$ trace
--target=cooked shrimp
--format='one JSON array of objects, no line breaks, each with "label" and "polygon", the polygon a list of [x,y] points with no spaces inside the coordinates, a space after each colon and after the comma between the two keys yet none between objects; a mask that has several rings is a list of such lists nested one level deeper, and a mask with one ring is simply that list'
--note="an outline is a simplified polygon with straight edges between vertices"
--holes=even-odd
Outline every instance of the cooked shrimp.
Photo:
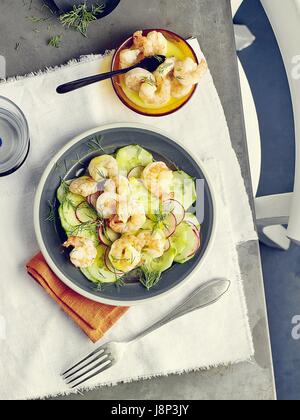
[{"label": "cooked shrimp", "polygon": [[[126,203],[123,203],[119,201],[118,206],[125,205],[124,209],[118,209],[117,212],[118,214],[114,215],[110,220],[110,225],[111,229],[118,233],[122,234],[127,233],[132,233],[136,232],[142,228],[146,221],[146,217],[144,208],[140,205],[133,201],[128,200],[128,197]],[[122,219],[122,215],[124,216]]]},{"label": "cooked shrimp", "polygon": [[157,82],[161,84],[162,80],[171,75],[171,74],[174,69],[176,61],[175,57],[169,57],[171,58],[167,58],[164,63],[160,65],[154,73],[154,76]]},{"label": "cooked shrimp", "polygon": [[104,186],[104,192],[113,193],[114,195],[117,191],[117,187],[115,181],[113,179],[109,179],[105,181]]},{"label": "cooked shrimp", "polygon": [[192,58],[188,58],[183,61],[177,61],[175,65],[174,72],[174,76],[177,81],[184,86],[191,86],[197,84],[206,71],[207,69],[207,65],[206,60],[202,59],[200,64],[195,63]]},{"label": "cooked shrimp", "polygon": [[157,258],[161,257],[164,253],[166,243],[166,239],[162,232],[158,231],[153,232],[149,231],[138,233],[137,237],[138,241],[142,254],[143,258],[147,259],[149,257],[153,258]]},{"label": "cooked shrimp", "polygon": [[125,49],[120,52],[120,65],[122,69],[127,68],[132,66],[138,62],[138,58],[141,52],[139,49]]},{"label": "cooked shrimp", "polygon": [[109,253],[109,258],[114,268],[125,273],[130,271],[137,267],[141,260],[141,253],[138,248],[138,242],[136,237],[127,235],[129,236],[124,236],[118,240],[113,243],[111,249]]},{"label": "cooked shrimp", "polygon": [[80,237],[72,236],[62,245],[65,247],[70,247],[70,246],[74,247],[70,254],[70,259],[74,266],[81,268],[86,268],[91,266],[94,262],[97,255],[97,250],[92,240],[86,238]]},{"label": "cooked shrimp", "polygon": [[155,162],[148,165],[144,170],[142,175],[142,179],[147,189],[154,195],[160,198],[170,194],[171,190],[171,186],[173,179],[173,173],[164,162]]},{"label": "cooked shrimp", "polygon": [[117,191],[118,195],[122,197],[126,197],[129,196],[130,192],[130,184],[128,178],[124,176],[120,176],[116,179],[117,183]]},{"label": "cooked shrimp", "polygon": [[75,194],[82,195],[80,196],[86,197],[95,193],[98,191],[98,185],[96,181],[89,177],[85,176],[79,178],[72,181],[69,187],[70,191]]},{"label": "cooked shrimp", "polygon": [[122,234],[127,233],[134,233],[138,231],[142,228],[146,221],[146,216],[144,212],[137,212],[139,213],[130,214],[128,220],[125,222],[122,221],[118,215],[113,216],[110,221],[110,225],[111,229],[118,233]]},{"label": "cooked shrimp", "polygon": [[155,84],[153,85],[152,85],[148,83],[143,83],[140,88],[139,95],[142,100],[147,104],[162,105],[168,102],[171,98],[171,84],[170,80],[166,79],[165,79],[163,80],[162,80],[160,85],[158,88]]},{"label": "cooked shrimp", "polygon": [[171,93],[172,97],[177,98],[175,99],[180,99],[188,95],[191,91],[193,87],[193,85],[187,85],[185,86],[180,83],[179,82],[177,79],[173,79],[171,82]]},{"label": "cooked shrimp", "polygon": [[137,31],[133,36],[133,40],[135,48],[139,49],[143,52],[145,57],[147,57],[159,54],[160,55],[167,55],[168,44],[167,40],[161,32],[153,31],[149,33],[145,38],[142,31]]},{"label": "cooked shrimp", "polygon": [[95,181],[102,181],[103,179],[110,178],[114,178],[118,176],[118,166],[117,162],[115,158],[109,155],[103,155],[92,159],[92,160],[89,165],[88,169],[91,176]]},{"label": "cooked shrimp", "polygon": [[96,209],[98,213],[102,218],[107,219],[108,219],[117,213],[117,206],[118,198],[117,194],[113,193],[105,192],[104,193],[100,195],[97,201],[96,205]]},{"label": "cooked shrimp", "polygon": [[150,84],[155,85],[155,79],[152,73],[144,69],[140,68],[136,68],[128,72],[125,76],[125,83],[128,88],[138,93],[142,84],[143,83],[147,82]]}]

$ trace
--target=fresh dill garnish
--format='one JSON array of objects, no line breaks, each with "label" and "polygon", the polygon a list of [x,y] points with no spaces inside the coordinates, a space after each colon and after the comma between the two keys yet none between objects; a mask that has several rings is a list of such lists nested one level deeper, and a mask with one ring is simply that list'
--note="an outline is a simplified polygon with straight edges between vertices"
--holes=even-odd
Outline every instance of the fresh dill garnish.
[{"label": "fresh dill garnish", "polygon": [[168,225],[166,221],[167,217],[170,215],[171,211],[168,212],[161,210],[156,212],[152,215],[151,219],[153,222],[153,227],[152,232],[162,228],[168,229]]},{"label": "fresh dill garnish", "polygon": [[48,202],[49,208],[49,212],[48,217],[44,220],[52,223],[56,221],[55,206],[56,200],[54,199],[52,203],[49,199]]},{"label": "fresh dill garnish", "polygon": [[146,77],[142,79],[142,83],[145,83],[150,85],[151,86],[156,86],[156,84],[154,80],[149,76],[150,77]]},{"label": "fresh dill garnish", "polygon": [[146,266],[142,266],[144,267],[141,267],[142,274],[139,279],[139,280],[143,286],[147,288],[149,290],[156,285],[157,285],[161,278],[161,275],[162,273],[158,271],[150,271]]},{"label": "fresh dill garnish", "polygon": [[61,189],[61,193],[63,197],[67,197],[66,196],[69,192],[69,188],[70,184],[65,180],[63,178],[59,178],[61,179],[60,187]]},{"label": "fresh dill garnish", "polygon": [[97,135],[87,143],[87,145],[90,151],[96,151],[100,150],[100,151],[104,152],[104,150],[102,144],[103,140],[103,136],[101,135]]},{"label": "fresh dill garnish", "polygon": [[77,164],[83,167],[85,166],[83,162],[82,163],[83,157],[81,159],[78,153],[77,151],[76,153],[76,159],[71,160],[72,165],[73,164]]},{"label": "fresh dill garnish", "polygon": [[164,63],[159,66],[158,70],[159,74],[163,74],[165,70],[169,67],[173,66],[173,63],[171,62],[167,63]]},{"label": "fresh dill garnish", "polygon": [[116,275],[116,280],[114,284],[117,288],[124,287],[125,285],[125,278],[123,277],[117,277]]},{"label": "fresh dill garnish", "polygon": [[56,35],[54,36],[49,40],[48,45],[55,48],[59,48],[61,47],[62,35]]},{"label": "fresh dill garnish", "polygon": [[33,23],[39,23],[44,22],[50,19],[52,17],[46,17],[48,18],[36,16],[27,16],[26,19],[27,19]]},{"label": "fresh dill garnish", "polygon": [[100,292],[103,291],[103,283],[100,282],[96,284],[95,289],[96,292]]},{"label": "fresh dill garnish", "polygon": [[82,34],[83,36],[87,37],[87,33],[89,25],[93,22],[97,20],[99,14],[103,13],[105,8],[105,4],[95,5],[88,7],[86,0],[83,4],[79,5],[74,5],[72,10],[60,16],[60,21],[63,25],[76,30]]}]

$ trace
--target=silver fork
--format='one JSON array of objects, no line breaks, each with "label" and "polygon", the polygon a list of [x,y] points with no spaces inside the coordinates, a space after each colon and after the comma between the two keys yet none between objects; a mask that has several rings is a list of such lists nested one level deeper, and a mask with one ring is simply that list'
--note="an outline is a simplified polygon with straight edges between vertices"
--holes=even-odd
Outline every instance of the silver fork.
[{"label": "silver fork", "polygon": [[128,346],[132,344],[172,321],[194,311],[208,306],[218,301],[228,290],[231,284],[230,280],[222,279],[215,279],[204,284],[197,289],[182,303],[160,320],[149,327],[131,340],[126,342],[113,342],[107,343],[97,349],[84,358],[62,374],[63,379],[73,388],[75,388],[115,365],[122,357]]}]

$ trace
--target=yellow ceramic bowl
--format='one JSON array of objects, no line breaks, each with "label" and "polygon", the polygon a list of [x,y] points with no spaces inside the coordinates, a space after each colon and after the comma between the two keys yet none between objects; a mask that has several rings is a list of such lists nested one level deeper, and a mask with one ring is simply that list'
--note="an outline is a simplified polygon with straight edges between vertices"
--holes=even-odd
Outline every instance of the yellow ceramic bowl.
[{"label": "yellow ceramic bowl", "polygon": [[[124,80],[124,76],[119,76],[112,79],[114,89],[119,98],[127,107],[136,112],[145,116],[159,117],[171,114],[183,107],[191,98],[197,89],[197,84],[193,87],[188,95],[180,99],[171,98],[169,102],[162,106],[148,105],[143,102],[139,97],[139,95],[126,87]],[[155,29],[144,30],[142,34],[146,36],[149,32],[154,31],[160,32],[164,35],[168,42],[168,50],[167,57],[175,56],[177,59],[183,60],[188,57],[193,59],[198,65],[199,63],[196,54],[192,48],[183,38],[176,34],[167,30]],[[133,47],[133,37],[130,37],[120,46],[113,57],[112,66],[112,70],[116,70],[120,69],[120,52],[125,49]]]}]

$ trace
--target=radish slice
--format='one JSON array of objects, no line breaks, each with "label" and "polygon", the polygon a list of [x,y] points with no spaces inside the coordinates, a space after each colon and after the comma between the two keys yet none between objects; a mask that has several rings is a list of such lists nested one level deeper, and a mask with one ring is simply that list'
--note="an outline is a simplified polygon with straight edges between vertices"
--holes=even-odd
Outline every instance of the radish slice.
[{"label": "radish slice", "polygon": [[108,270],[118,276],[120,276],[124,275],[124,273],[119,271],[114,268],[110,261],[109,256],[110,248],[107,248],[105,252],[105,256],[104,258],[105,264]]},{"label": "radish slice", "polygon": [[176,200],[171,199],[163,202],[163,211],[170,213],[173,213],[176,219],[176,222],[178,226],[184,219],[185,217],[185,210],[183,206]]},{"label": "radish slice", "polygon": [[128,178],[132,178],[133,177],[137,179],[140,179],[142,176],[142,174],[145,168],[144,166],[138,166],[134,168],[128,173]]},{"label": "radish slice", "polygon": [[171,243],[170,239],[166,239],[166,241],[164,249],[165,252],[169,251],[170,247],[171,247]]},{"label": "radish slice", "polygon": [[199,249],[201,245],[200,235],[198,230],[197,229],[193,229],[194,237],[194,242],[193,251],[189,254],[187,258],[194,256]]},{"label": "radish slice", "polygon": [[96,204],[98,199],[101,194],[101,192],[96,192],[98,193],[95,193],[87,197],[87,201],[89,205],[90,205],[96,209]]},{"label": "radish slice", "polygon": [[90,207],[88,203],[84,202],[82,203],[81,203],[77,206],[75,211],[76,217],[79,221],[79,222],[83,223],[92,222],[96,222],[98,218],[96,212]]},{"label": "radish slice", "polygon": [[169,213],[171,214],[167,215],[163,223],[164,224],[163,229],[164,235],[165,233],[166,238],[168,238],[175,232],[177,225],[177,221],[173,213]]},{"label": "radish slice", "polygon": [[197,226],[193,223],[189,221],[185,220],[185,222],[191,226],[192,226],[193,229],[198,236],[200,236],[200,231]]},{"label": "radish slice", "polygon": [[112,243],[106,236],[104,232],[105,232],[103,225],[102,227],[101,225],[98,229],[98,235],[100,242],[106,246],[108,246],[108,247],[112,245]]}]

